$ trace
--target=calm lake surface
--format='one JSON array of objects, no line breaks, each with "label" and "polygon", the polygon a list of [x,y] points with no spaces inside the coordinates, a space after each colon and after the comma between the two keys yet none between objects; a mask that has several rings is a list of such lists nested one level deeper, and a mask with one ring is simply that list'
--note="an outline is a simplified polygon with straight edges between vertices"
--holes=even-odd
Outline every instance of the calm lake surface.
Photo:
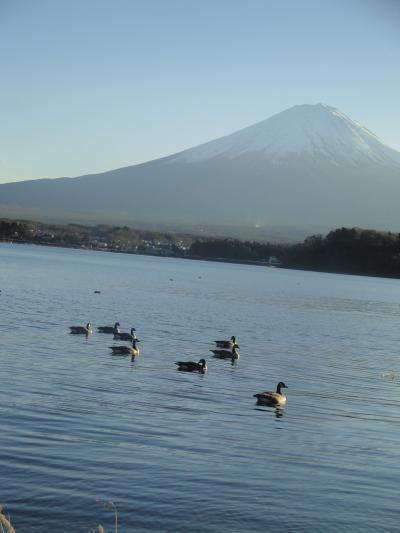
[{"label": "calm lake surface", "polygon": [[[399,531],[400,391],[400,280],[336,275],[207,262],[4,244],[0,248],[0,421],[0,503],[5,503],[18,533],[86,532],[100,523],[112,532],[114,516],[109,500],[118,507],[120,532],[339,532]],[[118,319],[124,332],[136,326],[142,355],[136,360],[111,355],[112,336],[96,333],[97,325],[111,325]],[[255,405],[254,393],[275,388],[280,379],[288,385],[286,407],[281,411]],[[214,339],[227,338],[236,334],[241,356],[237,363],[210,358]],[[176,372],[175,360],[197,360],[206,357],[210,371],[205,375]],[[96,332],[89,337],[69,335],[69,325],[84,325],[90,320]]]}]

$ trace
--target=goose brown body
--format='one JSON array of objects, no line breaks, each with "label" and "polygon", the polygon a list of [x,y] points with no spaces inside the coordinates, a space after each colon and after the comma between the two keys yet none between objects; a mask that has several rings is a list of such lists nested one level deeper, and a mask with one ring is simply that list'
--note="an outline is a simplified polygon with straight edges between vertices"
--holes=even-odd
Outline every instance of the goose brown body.
[{"label": "goose brown body", "polygon": [[217,349],[209,350],[215,355],[213,355],[215,358],[226,359],[236,360],[239,359],[240,355],[238,350],[239,346],[235,344],[232,349]]},{"label": "goose brown body", "polygon": [[136,345],[137,342],[141,342],[137,339],[132,340],[132,346],[110,346],[113,355],[131,355],[133,359],[134,358],[138,356],[140,352],[139,348]]},{"label": "goose brown body", "polygon": [[100,333],[114,334],[119,333],[119,328],[120,324],[121,323],[117,322],[113,325],[115,326],[100,326],[97,328]]},{"label": "goose brown body", "polygon": [[218,340],[214,341],[218,349],[219,348],[232,349],[236,343],[236,339],[235,336],[232,336],[230,340]]},{"label": "goose brown body", "polygon": [[91,324],[89,323],[87,323],[86,327],[80,326],[70,326],[70,333],[73,334],[83,334],[88,335],[92,333]]},{"label": "goose brown body", "polygon": [[188,361],[184,362],[185,361],[181,361],[174,363],[178,366],[177,371],[196,372],[205,373],[207,370],[207,365],[205,359],[200,359],[199,362]]},{"label": "goose brown body", "polygon": [[123,332],[119,332],[119,331],[114,333],[114,340],[132,341],[136,339],[135,328],[131,328],[131,329],[130,333]]},{"label": "goose brown body", "polygon": [[288,388],[283,382],[279,382],[277,386],[276,392],[268,391],[261,392],[254,395],[257,399],[257,403],[261,405],[276,406],[283,406],[286,402],[286,396],[282,394],[281,389],[284,388]]}]

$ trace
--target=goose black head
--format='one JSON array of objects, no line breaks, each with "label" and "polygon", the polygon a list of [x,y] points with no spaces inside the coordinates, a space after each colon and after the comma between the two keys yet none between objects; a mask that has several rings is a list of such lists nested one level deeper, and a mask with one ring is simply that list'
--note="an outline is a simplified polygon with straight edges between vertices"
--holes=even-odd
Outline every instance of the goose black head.
[{"label": "goose black head", "polygon": [[285,384],[284,382],[279,382],[277,386],[277,393],[279,393],[280,395],[281,388],[288,388]]}]

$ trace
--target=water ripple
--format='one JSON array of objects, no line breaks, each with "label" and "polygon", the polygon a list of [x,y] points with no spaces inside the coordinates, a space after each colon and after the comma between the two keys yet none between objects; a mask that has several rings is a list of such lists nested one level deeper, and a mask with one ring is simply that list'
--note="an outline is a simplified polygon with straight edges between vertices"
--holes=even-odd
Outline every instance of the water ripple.
[{"label": "water ripple", "polygon": [[[2,283],[0,337],[2,384],[0,388],[2,501],[7,504],[17,531],[32,533],[62,530],[87,531],[100,522],[112,531],[114,514],[106,502],[112,500],[118,507],[122,531],[259,532],[263,531],[314,532],[390,532],[398,530],[396,466],[399,460],[398,333],[400,290],[399,281],[269,269],[247,266],[22,246],[0,245]],[[111,357],[112,336],[95,333],[87,338],[69,334],[69,325],[92,323],[94,327],[119,321],[126,332],[134,325],[142,342],[140,358]],[[274,387],[281,379],[289,385],[287,405],[281,409],[257,406],[253,394]],[[228,337],[236,333],[242,356],[236,364],[211,358],[214,339]],[[206,357],[210,371],[205,375],[176,372],[175,360],[197,360]],[[92,292],[101,286],[101,296]]]}]

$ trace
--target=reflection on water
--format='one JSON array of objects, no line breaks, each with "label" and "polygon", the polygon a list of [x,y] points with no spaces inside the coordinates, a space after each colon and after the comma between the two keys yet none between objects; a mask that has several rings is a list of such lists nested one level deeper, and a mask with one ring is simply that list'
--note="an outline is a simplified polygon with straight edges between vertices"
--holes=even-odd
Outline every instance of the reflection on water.
[{"label": "reflection on water", "polygon": [[276,418],[282,418],[284,415],[284,408],[280,407],[281,408],[273,407],[269,407],[265,406],[261,407],[258,405],[254,409],[254,410],[259,411],[263,411],[269,414],[272,412],[273,412]]},{"label": "reflection on water", "polygon": [[[7,504],[18,532],[39,533],[61,530],[87,531],[99,523],[112,532],[115,513],[98,502],[112,502],[117,506],[121,531],[149,532],[314,531],[397,531],[397,497],[400,426],[398,323],[400,312],[400,288],[399,281],[269,269],[250,266],[0,244],[0,348],[2,383],[0,390],[0,432],[1,501]],[[141,341],[139,358],[111,356],[111,336],[97,334],[96,326],[118,322],[124,332],[134,325]],[[259,390],[272,390],[281,379],[290,385],[285,408],[256,406],[253,395]],[[239,361],[213,359],[209,351],[217,338],[228,338],[234,334],[241,348]],[[176,372],[175,360],[197,360],[207,359],[207,375]],[[69,335],[69,325],[92,323],[93,336]]]}]

